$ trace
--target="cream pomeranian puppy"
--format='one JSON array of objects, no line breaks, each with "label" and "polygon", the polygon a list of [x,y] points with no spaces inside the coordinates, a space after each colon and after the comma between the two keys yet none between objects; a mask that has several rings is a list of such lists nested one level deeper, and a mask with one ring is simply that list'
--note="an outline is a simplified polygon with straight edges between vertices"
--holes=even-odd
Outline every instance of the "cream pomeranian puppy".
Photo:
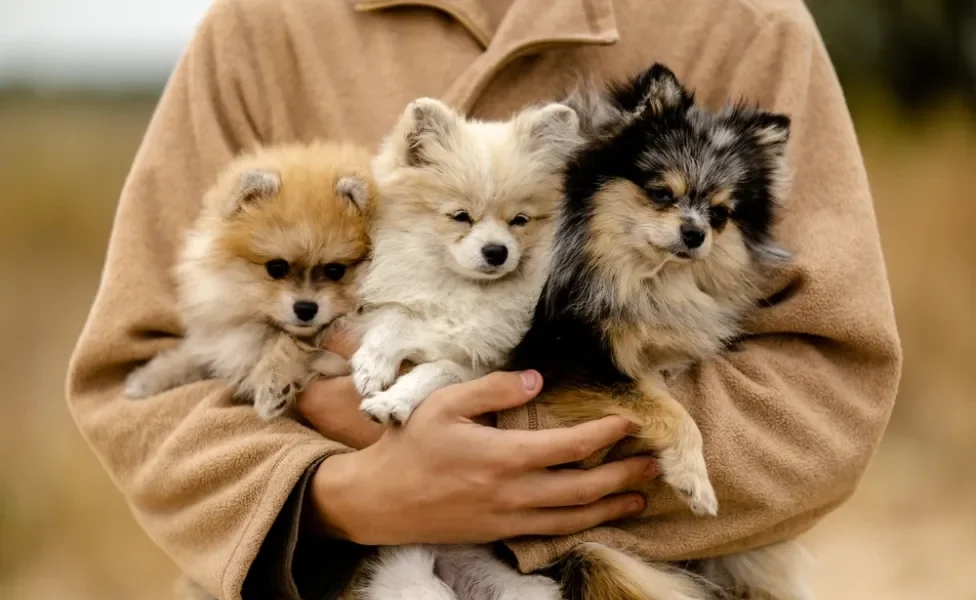
[{"label": "cream pomeranian puppy", "polygon": [[[525,109],[507,121],[486,122],[466,119],[435,99],[419,99],[410,104],[372,162],[379,193],[372,233],[373,255],[361,289],[363,309],[357,320],[362,333],[361,346],[351,360],[354,383],[364,398],[362,410],[379,423],[403,424],[422,401],[442,386],[469,380],[506,365],[509,354],[528,329],[547,274],[554,224],[562,200],[562,174],[565,163],[581,142],[577,114],[567,106],[556,103]],[[358,595],[371,600],[475,598],[489,600],[558,600],[559,588],[549,577],[521,575],[482,546],[416,546],[382,547],[377,557],[365,567],[367,575]],[[397,379],[398,371],[404,360],[417,366]]]},{"label": "cream pomeranian puppy", "polygon": [[[355,386],[365,398],[361,410],[380,423],[403,424],[419,403],[440,387],[476,378],[503,365],[528,328],[548,270],[553,224],[562,196],[561,172],[568,157],[580,142],[576,112],[560,103],[530,108],[503,122],[468,121],[437,100],[419,99],[410,104],[374,160],[373,169],[381,193],[372,230],[373,259],[362,284],[361,347],[351,359]],[[418,366],[397,380],[399,367],[406,360]]]}]

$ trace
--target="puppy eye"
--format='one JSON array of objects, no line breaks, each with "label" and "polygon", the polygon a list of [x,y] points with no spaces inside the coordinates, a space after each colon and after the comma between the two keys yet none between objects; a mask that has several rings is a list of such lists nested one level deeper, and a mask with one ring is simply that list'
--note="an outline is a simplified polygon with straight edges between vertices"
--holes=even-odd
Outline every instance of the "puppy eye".
[{"label": "puppy eye", "polygon": [[347,269],[346,265],[339,263],[328,263],[319,267],[320,274],[318,278],[320,279],[324,278],[333,281],[340,281],[344,276]]},{"label": "puppy eye", "polygon": [[726,224],[730,216],[730,211],[728,207],[724,205],[717,205],[710,208],[709,219],[711,227],[716,229],[720,228]]},{"label": "puppy eye", "polygon": [[278,280],[288,275],[290,269],[290,265],[286,260],[280,259],[274,259],[269,261],[265,264],[266,270],[269,276],[273,279]]},{"label": "puppy eye", "polygon": [[529,221],[529,217],[523,214],[518,214],[513,218],[509,221],[509,225],[518,227],[526,225]]},{"label": "puppy eye", "polygon": [[649,195],[653,202],[660,205],[669,205],[675,203],[675,197],[670,189],[662,188],[653,188],[649,190]]},{"label": "puppy eye", "polygon": [[462,210],[451,214],[450,217],[455,221],[461,223],[471,223],[472,221],[470,216],[467,212]]}]

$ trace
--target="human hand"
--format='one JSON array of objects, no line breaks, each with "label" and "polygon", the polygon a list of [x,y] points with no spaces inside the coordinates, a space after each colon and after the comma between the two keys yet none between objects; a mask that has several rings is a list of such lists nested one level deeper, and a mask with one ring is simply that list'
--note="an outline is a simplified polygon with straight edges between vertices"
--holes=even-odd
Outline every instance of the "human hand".
[{"label": "human hand", "polygon": [[475,416],[523,405],[537,395],[543,385],[538,372],[521,373],[494,373],[481,379],[440,389],[419,407],[405,427],[386,430],[377,441],[364,450],[332,456],[320,464],[309,491],[313,518],[330,533],[366,545],[421,543],[480,543],[524,535],[561,535],[580,531],[607,521],[639,513],[644,505],[641,495],[629,492],[657,474],[656,463],[645,457],[630,458],[586,470],[548,468],[581,460],[627,436],[631,426],[623,417],[609,417],[568,428],[534,431],[505,431],[474,423]]}]

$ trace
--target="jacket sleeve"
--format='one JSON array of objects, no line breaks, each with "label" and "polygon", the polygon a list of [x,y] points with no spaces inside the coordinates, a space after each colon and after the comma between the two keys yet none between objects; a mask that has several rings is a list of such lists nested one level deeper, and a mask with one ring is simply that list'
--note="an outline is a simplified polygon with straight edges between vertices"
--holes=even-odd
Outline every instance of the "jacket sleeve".
[{"label": "jacket sleeve", "polygon": [[[877,227],[864,167],[840,85],[812,20],[772,16],[762,25],[741,56],[727,56],[726,83],[699,82],[709,104],[737,97],[792,116],[790,159],[794,172],[793,189],[776,236],[794,255],[795,263],[777,284],[768,306],[758,310],[740,347],[684,374],[672,382],[672,393],[686,406],[703,433],[707,465],[720,502],[718,518],[697,519],[660,483],[650,497],[646,518],[614,528],[606,527],[581,536],[588,539],[617,542],[650,558],[674,560],[730,553],[788,539],[803,533],[853,493],[879,443],[892,409],[900,374],[901,354]],[[552,562],[580,536],[557,540],[518,540],[511,544],[524,571]],[[517,415],[507,417],[506,427],[530,426],[537,417]]]},{"label": "jacket sleeve", "polygon": [[[100,286],[70,364],[67,392],[70,409],[79,429],[125,497],[140,525],[186,574],[215,596],[229,600],[241,598],[242,584],[276,519],[290,527],[301,504],[288,500],[315,462],[346,448],[289,419],[262,422],[249,407],[233,404],[227,386],[211,380],[184,386],[148,400],[132,401],[120,394],[123,380],[134,365],[177,343],[180,330],[171,271],[181,236],[198,212],[202,195],[220,167],[241,150],[261,143],[260,122],[250,109],[261,104],[261,91],[251,70],[253,54],[238,14],[238,3],[220,0],[209,10],[167,85],[121,193]],[[331,567],[326,547],[317,576],[328,580]]]},{"label": "jacket sleeve", "polygon": [[[698,548],[687,548],[677,554],[717,553],[779,541],[804,532],[853,493],[879,443],[892,411],[900,375],[902,357],[875,215],[862,156],[840,84],[814,23],[808,17],[770,18],[733,70],[728,97],[752,100],[792,118],[790,161],[794,171],[793,190],[777,233],[796,260],[769,299],[771,305],[758,311],[741,348],[687,374],[673,385],[675,394],[688,406],[706,441],[706,458],[722,498],[721,517]],[[726,525],[736,530],[735,538],[723,540],[719,533]]]}]

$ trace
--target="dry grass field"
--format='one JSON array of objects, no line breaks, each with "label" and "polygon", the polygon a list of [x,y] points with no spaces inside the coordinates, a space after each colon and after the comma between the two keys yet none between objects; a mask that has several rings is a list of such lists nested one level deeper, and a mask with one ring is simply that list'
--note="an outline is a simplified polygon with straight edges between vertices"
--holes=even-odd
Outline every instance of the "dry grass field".
[{"label": "dry grass field", "polygon": [[[75,100],[0,96],[0,388],[0,598],[15,600],[153,600],[170,598],[175,569],[134,523],[119,495],[74,428],[62,397],[65,365],[94,293],[117,194],[152,108],[151,99]],[[835,600],[976,600],[976,454],[976,239],[976,124],[957,114],[945,111],[907,124],[873,103],[855,112],[872,183],[907,362],[899,402],[884,443],[856,496],[808,535],[808,542],[819,561],[817,583],[821,598]]]}]

